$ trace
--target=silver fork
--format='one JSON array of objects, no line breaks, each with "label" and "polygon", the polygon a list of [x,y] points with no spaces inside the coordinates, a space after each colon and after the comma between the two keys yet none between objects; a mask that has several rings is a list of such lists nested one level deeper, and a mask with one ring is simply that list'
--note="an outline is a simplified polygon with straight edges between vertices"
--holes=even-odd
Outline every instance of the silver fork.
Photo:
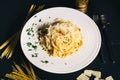
[{"label": "silver fork", "polygon": [[[106,63],[106,61],[103,54],[104,54],[103,47],[104,45],[103,40],[102,38],[102,42],[100,51],[101,61],[102,63]],[[92,18],[95,22],[98,26],[100,21],[99,15],[93,15]]]},{"label": "silver fork", "polygon": [[113,59],[111,45],[109,44],[111,44],[107,36],[106,31],[105,31],[108,26],[110,26],[110,24],[107,19],[105,15],[93,15],[93,19],[99,27],[99,28],[101,32],[101,34],[103,38],[102,39],[102,43],[100,52],[103,64],[104,63],[106,63],[106,61],[103,54],[104,54],[104,47],[103,49],[104,45],[107,50],[107,54],[110,56],[108,56],[109,60],[113,63],[115,63],[115,60]]},{"label": "silver fork", "polygon": [[107,19],[105,15],[100,15],[100,17],[102,28],[102,33],[104,34],[105,42],[106,47],[108,55],[109,55],[109,60],[113,63],[115,63],[115,59],[114,61],[112,54],[112,50],[110,41],[107,36],[106,31],[106,30],[110,25],[111,27],[111,25]]}]

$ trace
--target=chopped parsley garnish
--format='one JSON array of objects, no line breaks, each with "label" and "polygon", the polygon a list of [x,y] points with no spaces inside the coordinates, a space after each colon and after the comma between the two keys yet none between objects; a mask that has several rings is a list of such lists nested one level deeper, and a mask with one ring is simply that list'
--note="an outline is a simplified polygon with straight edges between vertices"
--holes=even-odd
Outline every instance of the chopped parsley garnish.
[{"label": "chopped parsley garnish", "polygon": [[46,51],[46,48],[42,48],[42,50]]},{"label": "chopped parsley garnish", "polygon": [[37,57],[38,55],[39,54],[36,53],[32,54],[32,57]]},{"label": "chopped parsley garnish", "polygon": [[34,32],[33,28],[31,28],[31,32]]},{"label": "chopped parsley garnish", "polygon": [[[27,50],[30,51],[33,49],[36,50],[37,49],[37,45],[33,45],[31,42],[27,42],[26,44],[30,49]],[[32,49],[31,50],[31,48],[32,48]]]},{"label": "chopped parsley garnish", "polygon": [[27,35],[31,35],[30,31],[31,32],[30,28],[29,27],[26,31],[27,33]]},{"label": "chopped parsley garnish", "polygon": [[37,48],[37,46],[36,45],[32,45],[32,48],[36,50]]},{"label": "chopped parsley garnish", "polygon": [[35,34],[32,34],[32,38],[34,35]]},{"label": "chopped parsley garnish", "polygon": [[27,35],[31,35],[30,31],[29,33],[28,31]]},{"label": "chopped parsley garnish", "polygon": [[31,35],[34,31],[33,28],[29,28],[26,30],[27,34],[27,35]]},{"label": "chopped parsley garnish", "polygon": [[41,60],[42,63],[48,63],[48,61],[46,59],[45,61]]},{"label": "chopped parsley garnish", "polygon": [[30,32],[30,28],[29,28],[25,31]]},{"label": "chopped parsley garnish", "polygon": [[39,19],[39,22],[41,22],[41,19]]},{"label": "chopped parsley garnish", "polygon": [[27,42],[27,46],[29,47],[33,44],[31,42]]}]

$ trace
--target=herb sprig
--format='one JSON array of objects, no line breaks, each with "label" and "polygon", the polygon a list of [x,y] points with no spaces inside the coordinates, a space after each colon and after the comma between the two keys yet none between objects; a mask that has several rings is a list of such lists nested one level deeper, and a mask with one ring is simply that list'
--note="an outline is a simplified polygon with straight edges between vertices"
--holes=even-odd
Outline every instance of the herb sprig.
[{"label": "herb sprig", "polygon": [[32,49],[36,50],[37,49],[37,45],[35,43],[35,45],[30,42],[27,42],[26,44],[29,48],[33,48],[28,50],[31,51]]},{"label": "herb sprig", "polygon": [[42,63],[48,63],[50,61],[45,60],[41,60]]}]

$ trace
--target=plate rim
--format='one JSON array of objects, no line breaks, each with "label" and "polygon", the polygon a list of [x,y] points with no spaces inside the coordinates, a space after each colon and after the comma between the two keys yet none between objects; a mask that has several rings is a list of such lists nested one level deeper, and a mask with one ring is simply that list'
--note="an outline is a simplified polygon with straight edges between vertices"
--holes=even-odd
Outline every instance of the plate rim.
[{"label": "plate rim", "polygon": [[78,69],[66,72],[56,72],[52,71],[54,72],[47,70],[43,69],[37,66],[31,62],[28,58],[28,56],[27,58],[24,52],[24,50],[22,46],[22,39],[21,41],[22,37],[22,34],[23,30],[26,25],[26,23],[30,22],[28,21],[32,19],[32,17],[40,13],[40,12],[52,9],[59,9],[57,8],[61,9],[59,8],[63,9],[61,8],[65,9],[69,9],[78,11],[79,10],[73,9],[75,8],[63,7],[53,7],[51,8],[45,9],[35,14],[31,17],[28,19],[23,28],[20,36],[20,43],[23,53],[30,63],[31,63],[36,67],[44,71],[51,73],[64,74],[72,73],[82,69],[86,67],[93,61],[94,61],[100,50],[101,44],[101,35],[98,27],[95,23],[89,16],[79,11],[79,12],[83,14],[81,15],[84,15],[91,19],[92,22],[96,25],[97,31],[99,35],[98,34],[99,38],[99,45],[96,51],[96,55],[90,60],[92,61],[90,61],[85,65],[82,67]]}]

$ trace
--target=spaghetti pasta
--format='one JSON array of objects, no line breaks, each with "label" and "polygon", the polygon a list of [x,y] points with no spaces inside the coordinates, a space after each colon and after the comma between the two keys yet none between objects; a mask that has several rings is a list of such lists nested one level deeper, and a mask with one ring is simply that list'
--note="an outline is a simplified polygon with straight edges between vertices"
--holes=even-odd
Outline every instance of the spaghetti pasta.
[{"label": "spaghetti pasta", "polygon": [[52,23],[49,23],[45,25],[47,26],[43,26],[43,28],[38,31],[39,35],[40,35],[39,39],[42,47],[47,51],[47,53],[53,56],[60,57],[60,58],[64,58],[69,55],[70,55],[79,49],[82,45],[83,44],[82,35],[80,31],[80,29],[77,25],[73,24],[69,21],[68,21],[61,19],[54,19],[56,20]]}]

